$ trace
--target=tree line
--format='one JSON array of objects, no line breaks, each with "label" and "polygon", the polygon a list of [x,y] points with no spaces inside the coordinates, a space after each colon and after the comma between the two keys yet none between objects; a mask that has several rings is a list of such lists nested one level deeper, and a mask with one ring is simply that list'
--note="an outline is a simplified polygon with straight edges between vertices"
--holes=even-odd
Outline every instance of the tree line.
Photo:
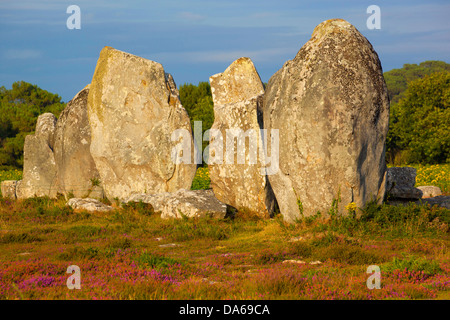
[{"label": "tree line", "polygon": [[62,100],[60,96],[49,92],[29,83],[23,81],[19,81],[12,84],[12,89],[6,89],[4,86],[0,87],[0,170],[22,168],[23,164],[23,151],[25,136],[34,133],[38,116],[43,113],[52,112],[57,118],[66,105]]},{"label": "tree line", "polygon": [[387,151],[387,161],[393,165],[410,164],[414,163],[429,164],[446,163],[450,162],[450,65],[442,61],[426,61],[419,64],[406,64],[400,69],[394,69],[384,73],[390,99],[390,119],[388,136],[386,141]]},{"label": "tree line", "polygon": [[[419,64],[405,64],[402,68],[389,71],[384,73],[386,83],[391,104],[390,115],[389,131],[386,143],[387,149],[386,158],[389,163],[396,165],[416,163],[429,164],[450,162],[450,65],[442,61],[426,61]],[[23,164],[23,148],[25,136],[34,133],[37,118],[41,113],[52,112],[57,118],[66,105],[59,95],[51,93],[32,84],[22,81],[14,82],[10,90],[0,86],[0,170],[22,168]],[[210,84],[206,82],[199,82],[197,86],[188,82],[179,86],[180,100],[190,116],[192,127],[195,121],[202,121],[202,133],[211,128],[214,120],[213,103]],[[208,142],[203,142],[204,149]]]}]

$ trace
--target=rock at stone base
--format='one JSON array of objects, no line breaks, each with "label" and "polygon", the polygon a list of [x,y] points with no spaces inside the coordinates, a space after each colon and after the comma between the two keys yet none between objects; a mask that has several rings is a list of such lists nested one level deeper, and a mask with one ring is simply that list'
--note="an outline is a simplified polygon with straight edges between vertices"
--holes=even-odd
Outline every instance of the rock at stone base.
[{"label": "rock at stone base", "polygon": [[227,205],[219,201],[214,195],[213,190],[189,190],[181,189],[171,195],[164,204],[162,209],[161,216],[163,218],[182,218],[183,215],[189,218],[194,217],[199,217],[208,216],[221,219],[225,217],[227,210]]},{"label": "rock at stone base", "polygon": [[300,264],[306,264],[306,262],[301,260],[285,260],[281,263],[285,264],[287,263]]},{"label": "rock at stone base", "polygon": [[140,202],[152,204],[154,211],[161,211],[166,200],[172,194],[169,192],[165,192],[163,193],[154,194],[138,193],[134,193],[132,194],[127,198],[123,201],[124,203],[133,202]]},{"label": "rock at stone base", "polygon": [[1,182],[1,193],[4,199],[5,198],[16,199],[16,192],[17,180],[6,180]]},{"label": "rock at stone base", "polygon": [[422,191],[419,189],[414,187],[415,183],[416,175],[416,169],[411,167],[393,167],[387,169],[387,175],[386,182],[387,184],[386,189],[390,200],[399,199],[421,199],[422,195]]},{"label": "rock at stone base", "polygon": [[108,212],[114,210],[114,208],[99,201],[99,200],[88,198],[71,198],[67,203],[67,205],[71,207],[75,210],[86,210],[92,212],[96,211],[101,212]]},{"label": "rock at stone base", "polygon": [[423,203],[428,203],[432,207],[435,205],[439,206],[437,207],[442,207],[448,209],[450,209],[450,196],[445,196],[442,195],[438,196],[429,198],[425,198],[418,201],[416,203],[422,202]]},{"label": "rock at stone base", "polygon": [[172,193],[168,192],[157,194],[142,194],[136,193],[127,198],[124,202],[137,202],[141,201],[145,203],[150,203],[153,207],[155,211],[161,211],[161,218],[180,218],[184,215],[190,217],[210,216],[216,218],[224,218],[227,212],[227,205],[219,201],[215,196],[212,190],[192,190],[180,189],[177,191]]},{"label": "rock at stone base", "polygon": [[419,199],[420,200],[408,199],[394,199],[389,201],[388,204],[390,205],[397,206],[404,205],[402,206],[407,206],[413,204],[420,205],[425,204],[429,204],[432,208],[435,204],[439,207],[450,209],[450,196],[446,196],[442,195],[441,196]]},{"label": "rock at stone base", "polygon": [[440,188],[436,186],[418,186],[417,189],[421,190],[423,194],[422,199],[434,197],[442,195],[442,192]]}]

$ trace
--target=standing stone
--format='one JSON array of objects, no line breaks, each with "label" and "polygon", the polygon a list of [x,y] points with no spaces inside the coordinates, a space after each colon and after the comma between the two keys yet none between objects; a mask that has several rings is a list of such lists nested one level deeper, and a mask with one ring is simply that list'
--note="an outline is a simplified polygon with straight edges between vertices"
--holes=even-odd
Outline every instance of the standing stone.
[{"label": "standing stone", "polygon": [[282,214],[286,221],[292,221],[301,216],[310,216],[320,211],[324,214],[328,213],[334,199],[340,199],[338,208],[340,212],[346,212],[344,206],[353,201],[359,207],[363,207],[368,201],[377,199],[381,202],[384,197],[385,183],[385,141],[388,129],[389,109],[389,101],[379,59],[371,44],[354,26],[344,20],[336,19],[323,22],[316,27],[311,38],[299,51],[294,59],[286,62],[282,68],[272,76],[266,89],[264,100],[264,124],[266,129],[279,129],[279,162],[280,170],[269,178]]},{"label": "standing stone", "polygon": [[18,198],[28,198],[36,196],[43,196],[56,197],[56,165],[53,152],[53,144],[56,125],[56,117],[51,113],[44,113],[38,117],[35,134],[26,136],[24,146],[24,158],[23,177],[22,181],[18,182],[16,194]]},{"label": "standing stone", "polygon": [[1,182],[1,194],[3,198],[4,198],[16,199],[16,192],[17,180],[5,180]]},{"label": "standing stone", "polygon": [[90,147],[91,135],[87,112],[87,101],[89,90],[89,85],[82,90],[70,101],[62,112],[56,124],[55,140],[54,145],[54,153],[57,170],[57,184],[58,192],[65,195],[71,194],[75,197],[103,198],[103,193],[101,186],[97,185],[100,181],[100,176],[90,153]]},{"label": "standing stone", "polygon": [[[91,142],[90,151],[100,175],[106,197],[110,200],[116,198],[122,200],[134,192],[151,193],[170,192],[183,188],[190,189],[196,170],[195,157],[195,149],[190,122],[187,112],[180,103],[178,91],[171,76],[165,72],[161,64],[132,55],[106,46],[100,54],[89,91],[88,100],[88,115],[91,128]],[[192,149],[182,151],[191,154],[189,163],[175,163],[172,158],[172,150],[179,144],[178,140],[172,141],[172,135],[176,129],[183,129],[189,135],[187,145]]]},{"label": "standing stone", "polygon": [[[211,184],[214,193],[219,200],[237,209],[247,209],[263,217],[269,217],[273,212],[275,199],[259,155],[260,148],[262,148],[262,141],[260,129],[262,129],[262,104],[264,92],[264,88],[259,76],[250,58],[240,58],[235,61],[222,73],[210,77],[211,88],[214,105],[214,122],[210,131],[220,130],[221,136],[217,137],[212,137],[210,142],[209,169]],[[220,144],[219,148],[213,148],[215,139]],[[245,162],[239,159],[240,155],[245,156]],[[241,134],[235,138],[230,133]],[[227,146],[234,148],[231,152]],[[251,144],[254,148],[252,154]],[[228,160],[226,154],[230,154]]]}]

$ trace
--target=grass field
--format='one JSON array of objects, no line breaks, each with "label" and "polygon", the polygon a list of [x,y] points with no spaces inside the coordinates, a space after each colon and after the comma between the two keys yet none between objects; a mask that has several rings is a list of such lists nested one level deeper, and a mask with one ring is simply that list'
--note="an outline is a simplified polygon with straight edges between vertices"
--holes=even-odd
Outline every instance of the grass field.
[{"label": "grass field", "polygon": [[[342,217],[325,218],[319,215],[303,219],[294,224],[285,224],[280,215],[268,220],[259,220],[241,213],[232,219],[196,219],[164,220],[147,205],[142,203],[132,204],[109,213],[76,212],[65,206],[65,199],[36,198],[18,201],[0,198],[0,299],[433,299],[450,299],[450,210],[417,206],[401,207],[369,205],[360,217]],[[70,275],[66,271],[70,265],[78,265],[81,273],[81,289],[68,290],[66,283]],[[381,268],[380,289],[368,289],[366,282],[371,275],[366,272],[371,264]],[[194,181],[198,187],[209,185],[207,171],[199,173]]]}]

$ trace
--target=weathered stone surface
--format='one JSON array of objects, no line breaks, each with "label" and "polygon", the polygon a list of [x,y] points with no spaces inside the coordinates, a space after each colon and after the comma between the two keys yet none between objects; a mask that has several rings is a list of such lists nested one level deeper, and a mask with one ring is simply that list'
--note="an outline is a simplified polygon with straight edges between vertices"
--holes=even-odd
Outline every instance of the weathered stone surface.
[{"label": "weathered stone surface", "polygon": [[213,99],[215,105],[221,105],[232,104],[250,99],[259,95],[264,94],[264,88],[259,75],[251,59],[246,57],[241,57],[233,62],[224,72],[214,75],[210,77],[211,90]]},{"label": "weathered stone surface", "polygon": [[441,196],[437,196],[429,198],[425,198],[418,201],[417,202],[427,203],[431,206],[438,205],[436,206],[443,207],[449,209],[450,209],[450,196],[439,195]]},{"label": "weathered stone surface", "polygon": [[429,198],[438,196],[442,195],[442,192],[440,188],[436,186],[418,186],[417,189],[421,190],[423,194],[422,198]]},{"label": "weathered stone surface", "polygon": [[155,211],[161,211],[161,218],[181,218],[181,213],[189,217],[198,217],[208,215],[212,217],[221,218],[225,217],[227,210],[227,206],[216,198],[212,190],[189,190],[181,189],[174,192],[166,192],[158,194],[146,194],[134,193],[122,202],[139,202],[148,203],[152,205]]},{"label": "weathered stone surface", "polygon": [[26,136],[24,146],[24,157],[23,180],[18,184],[16,193],[18,198],[27,198],[35,196],[48,196],[52,197],[56,196],[56,165],[53,152],[53,144],[56,125],[56,117],[50,113],[44,113],[38,117],[35,134]]},{"label": "weathered stone surface", "polygon": [[75,210],[84,210],[92,212],[96,211],[101,212],[108,212],[113,210],[115,209],[111,206],[105,204],[96,199],[88,198],[72,198],[68,200],[67,205],[71,207]]},{"label": "weathered stone surface", "polygon": [[1,182],[1,193],[3,198],[17,199],[16,198],[16,192],[17,180],[5,180]]},{"label": "weathered stone surface", "polygon": [[21,187],[23,180],[18,180],[16,184],[16,188],[15,192],[17,200],[18,199],[24,199],[26,196],[24,192],[24,188]]},{"label": "weathered stone surface", "polygon": [[441,196],[429,197],[431,198],[414,199],[400,198],[389,200],[389,205],[398,206],[409,206],[413,204],[419,205],[428,204],[432,207],[436,205],[436,206],[441,207],[448,209],[450,209],[450,196],[440,195]]},{"label": "weathered stone surface", "polygon": [[[91,142],[90,151],[100,175],[106,197],[110,199],[117,198],[123,200],[133,192],[150,193],[170,192],[183,188],[190,188],[196,169],[194,161],[194,152],[195,148],[188,114],[181,104],[175,84],[171,76],[165,73],[161,64],[132,55],[106,46],[101,52],[89,90],[88,101],[88,115],[91,128]],[[171,141],[171,134],[178,129],[185,129],[190,135],[188,143],[192,155],[190,164],[175,164],[171,156],[172,150],[180,141]]]},{"label": "weathered stone surface", "polygon": [[[262,104],[264,88],[259,76],[251,60],[245,57],[236,60],[222,73],[210,77],[211,88],[214,105],[214,122],[210,131],[217,130],[221,131],[221,137],[211,137],[209,149],[209,170],[211,181],[211,186],[217,198],[221,201],[237,209],[245,208],[263,217],[269,217],[273,212],[275,201],[274,195],[265,172],[264,163],[260,157],[259,150],[263,147],[260,129],[262,129]],[[237,140],[229,145],[234,148],[227,159],[228,143],[233,140]],[[234,138],[233,133],[242,135]],[[219,144],[219,148],[214,147],[215,143]]]},{"label": "weathered stone surface", "polygon": [[130,195],[130,196],[123,200],[124,203],[133,202],[138,202],[142,201],[143,203],[147,203],[151,204],[155,212],[156,211],[161,211],[166,200],[167,199],[173,194],[169,192],[163,192],[165,193],[152,194],[138,193],[134,193]]},{"label": "weathered stone surface", "polygon": [[393,167],[387,169],[386,187],[389,200],[402,199],[420,199],[423,194],[421,190],[415,187],[416,169],[411,167]]},{"label": "weathered stone surface", "polygon": [[227,206],[216,198],[212,190],[187,190],[181,189],[176,192],[172,193],[168,199],[167,197],[161,212],[161,218],[180,218],[184,215],[190,218],[208,216],[216,218],[224,218],[227,210]]},{"label": "weathered stone surface", "polygon": [[279,173],[268,176],[283,216],[287,221],[293,221],[303,213],[306,217],[319,211],[327,213],[333,201],[340,195],[340,211],[345,212],[344,206],[353,201],[359,207],[363,207],[368,201],[377,199],[381,202],[384,197],[385,155],[385,141],[388,129],[389,109],[389,101],[379,58],[369,41],[351,24],[343,20],[337,19],[323,22],[316,27],[311,38],[299,51],[294,59],[286,62],[282,68],[272,76],[267,86],[264,98],[264,125],[266,129],[279,129]]},{"label": "weathered stone surface", "polygon": [[57,170],[56,181],[58,192],[64,195],[72,194],[77,197],[103,198],[103,193],[102,187],[98,184],[100,177],[94,161],[90,153],[90,147],[91,135],[87,112],[87,101],[89,90],[89,85],[82,90],[70,101],[57,119],[54,143],[54,154]]}]

